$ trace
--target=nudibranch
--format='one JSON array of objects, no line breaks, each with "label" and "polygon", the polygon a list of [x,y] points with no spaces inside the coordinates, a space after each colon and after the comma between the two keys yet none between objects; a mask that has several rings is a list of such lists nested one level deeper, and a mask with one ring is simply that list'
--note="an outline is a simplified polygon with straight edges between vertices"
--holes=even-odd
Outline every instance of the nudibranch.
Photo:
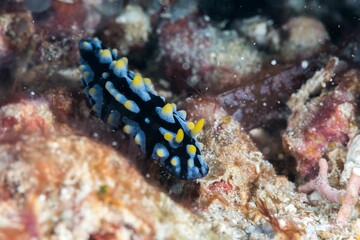
[{"label": "nudibranch", "polygon": [[119,57],[117,49],[106,48],[98,38],[84,38],[79,43],[81,71],[85,94],[91,106],[94,114],[115,129],[122,127],[123,131],[133,137],[143,153],[149,158],[157,160],[166,170],[180,179],[191,180],[203,177],[208,173],[209,169],[201,154],[202,144],[195,139],[200,132],[204,124],[204,119],[200,119],[196,124],[186,121],[186,111],[177,110],[176,105],[172,103],[166,103],[163,97],[157,95],[150,78],[144,78],[138,73],[128,70],[128,60],[124,57]]}]

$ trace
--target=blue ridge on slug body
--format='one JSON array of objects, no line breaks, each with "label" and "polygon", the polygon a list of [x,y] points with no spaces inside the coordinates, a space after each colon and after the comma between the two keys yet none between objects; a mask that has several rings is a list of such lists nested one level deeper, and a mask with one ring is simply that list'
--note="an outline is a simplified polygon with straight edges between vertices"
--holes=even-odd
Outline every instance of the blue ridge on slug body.
[{"label": "blue ridge on slug body", "polygon": [[95,114],[112,127],[116,129],[123,125],[123,131],[132,136],[141,149],[147,156],[157,160],[167,171],[181,179],[191,180],[203,177],[207,174],[209,169],[206,163],[202,158],[201,150],[202,144],[196,141],[196,137],[203,127],[204,119],[199,120],[196,124],[186,121],[186,111],[176,111],[176,105],[165,102],[163,97],[158,96],[152,85],[151,80],[131,71],[127,67],[128,62],[126,58],[119,58],[117,50],[106,48],[98,38],[85,38],[79,42],[81,70],[85,94]]}]

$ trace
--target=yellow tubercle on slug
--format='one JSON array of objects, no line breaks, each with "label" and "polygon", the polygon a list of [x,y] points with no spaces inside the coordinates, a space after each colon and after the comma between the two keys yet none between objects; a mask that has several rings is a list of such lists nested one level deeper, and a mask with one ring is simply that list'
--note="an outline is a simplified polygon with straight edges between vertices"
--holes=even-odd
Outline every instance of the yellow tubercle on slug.
[{"label": "yellow tubercle on slug", "polygon": [[89,91],[89,95],[93,97],[94,97],[97,91],[95,88],[90,88]]},{"label": "yellow tubercle on slug", "polygon": [[168,141],[169,142],[173,140],[173,135],[172,134],[167,132],[167,133],[164,134],[164,139]]},{"label": "yellow tubercle on slug", "polygon": [[144,84],[142,76],[139,74],[135,74],[134,78],[132,82],[132,83],[134,87],[138,87]]},{"label": "yellow tubercle on slug", "polygon": [[196,147],[194,145],[190,144],[188,145],[187,146],[187,150],[188,154],[192,156],[193,155],[195,155],[196,151]]},{"label": "yellow tubercle on slug", "polygon": [[130,134],[131,132],[131,126],[130,125],[126,125],[123,127],[123,131],[127,134]]},{"label": "yellow tubercle on slug", "polygon": [[165,152],[161,149],[160,149],[156,151],[157,156],[160,157],[160,158],[165,156]]},{"label": "yellow tubercle on slug", "polygon": [[115,68],[116,70],[120,70],[124,68],[126,68],[127,63],[127,59],[126,58],[122,58],[118,60],[117,60],[115,64]]},{"label": "yellow tubercle on slug", "polygon": [[203,127],[205,122],[205,121],[203,118],[199,120],[196,124],[191,130],[191,134],[194,136],[197,136],[199,134]]},{"label": "yellow tubercle on slug", "polygon": [[180,128],[177,132],[175,139],[175,140],[177,143],[181,143],[183,141],[184,137],[184,131]]},{"label": "yellow tubercle on slug", "polygon": [[162,113],[166,115],[170,115],[173,114],[173,108],[171,104],[170,103],[166,103],[168,104],[164,105],[164,107],[162,107]]},{"label": "yellow tubercle on slug", "polygon": [[109,49],[102,49],[104,50],[100,50],[100,57],[103,58],[111,58],[112,57],[111,53]]}]

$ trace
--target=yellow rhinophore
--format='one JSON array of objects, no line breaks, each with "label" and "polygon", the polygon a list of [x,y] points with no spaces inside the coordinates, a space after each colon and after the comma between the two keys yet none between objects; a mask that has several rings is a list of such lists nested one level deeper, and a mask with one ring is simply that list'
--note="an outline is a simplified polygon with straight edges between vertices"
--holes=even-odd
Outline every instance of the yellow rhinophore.
[{"label": "yellow rhinophore", "polygon": [[194,136],[197,136],[200,132],[202,129],[204,125],[204,121],[205,122],[203,118],[199,120],[196,124],[191,130],[191,134]]}]

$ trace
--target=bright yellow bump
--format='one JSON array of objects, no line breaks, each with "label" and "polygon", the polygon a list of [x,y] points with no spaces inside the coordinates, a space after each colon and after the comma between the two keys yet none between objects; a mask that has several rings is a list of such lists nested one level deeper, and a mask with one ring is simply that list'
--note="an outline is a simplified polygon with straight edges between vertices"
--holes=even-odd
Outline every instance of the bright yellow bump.
[{"label": "bright yellow bump", "polygon": [[171,140],[172,142],[173,136],[171,133],[167,132],[164,134],[164,139],[170,142]]},{"label": "bright yellow bump", "polygon": [[182,141],[184,137],[184,131],[180,128],[177,132],[175,139],[176,142],[178,143],[182,142]]},{"label": "bright yellow bump", "polygon": [[200,132],[202,129],[204,125],[204,120],[203,118],[199,120],[194,127],[193,129],[192,127],[191,133],[193,136],[197,136]]},{"label": "bright yellow bump", "polygon": [[129,110],[131,110],[133,106],[133,105],[132,101],[128,100],[126,102],[125,100],[124,106]]},{"label": "bright yellow bump", "polygon": [[191,159],[189,159],[188,162],[188,167],[193,167],[194,165],[194,161]]},{"label": "bright yellow bump", "polygon": [[194,128],[195,124],[193,122],[189,121],[187,124],[189,129],[192,130]]},{"label": "bright yellow bump", "polygon": [[100,51],[100,54],[101,58],[111,58],[111,56],[112,58],[111,53],[109,49],[104,49]]},{"label": "bright yellow bump", "polygon": [[128,59],[125,57],[123,57],[119,60],[122,60],[125,64],[126,66],[128,63]]},{"label": "bright yellow bump", "polygon": [[126,125],[123,127],[123,131],[127,134],[130,134],[131,132],[131,126],[130,125]]},{"label": "bright yellow bump", "polygon": [[141,139],[139,135],[136,135],[135,138],[135,143],[139,145],[141,144],[140,139]]},{"label": "bright yellow bump", "polygon": [[163,150],[159,149],[159,151],[158,149],[156,153],[158,157],[164,157],[165,155]]},{"label": "bright yellow bump", "polygon": [[125,68],[126,64],[125,63],[121,58],[120,60],[116,61],[115,66],[115,68],[120,70],[121,69]]},{"label": "bright yellow bump", "polygon": [[187,145],[187,149],[189,154],[192,155],[194,155],[196,152],[196,147],[194,145],[190,144],[191,145]]},{"label": "bright yellow bump", "polygon": [[150,86],[152,86],[152,83],[150,79],[148,78],[144,78],[143,81],[144,79],[144,83]]},{"label": "bright yellow bump", "polygon": [[90,44],[89,42],[85,41],[84,40],[83,45],[86,49]]},{"label": "bright yellow bump", "polygon": [[177,164],[177,159],[176,158],[172,158],[170,162],[172,166],[176,166]]},{"label": "bright yellow bump", "polygon": [[96,93],[96,89],[94,88],[90,88],[89,91],[89,95],[93,97]]},{"label": "bright yellow bump", "polygon": [[162,109],[162,113],[168,115],[173,114],[173,108],[171,104],[169,103],[167,103]]},{"label": "bright yellow bump", "polygon": [[140,74],[136,74],[132,82],[132,83],[134,87],[138,87],[142,85],[144,84],[142,83],[144,83],[142,78]]}]

